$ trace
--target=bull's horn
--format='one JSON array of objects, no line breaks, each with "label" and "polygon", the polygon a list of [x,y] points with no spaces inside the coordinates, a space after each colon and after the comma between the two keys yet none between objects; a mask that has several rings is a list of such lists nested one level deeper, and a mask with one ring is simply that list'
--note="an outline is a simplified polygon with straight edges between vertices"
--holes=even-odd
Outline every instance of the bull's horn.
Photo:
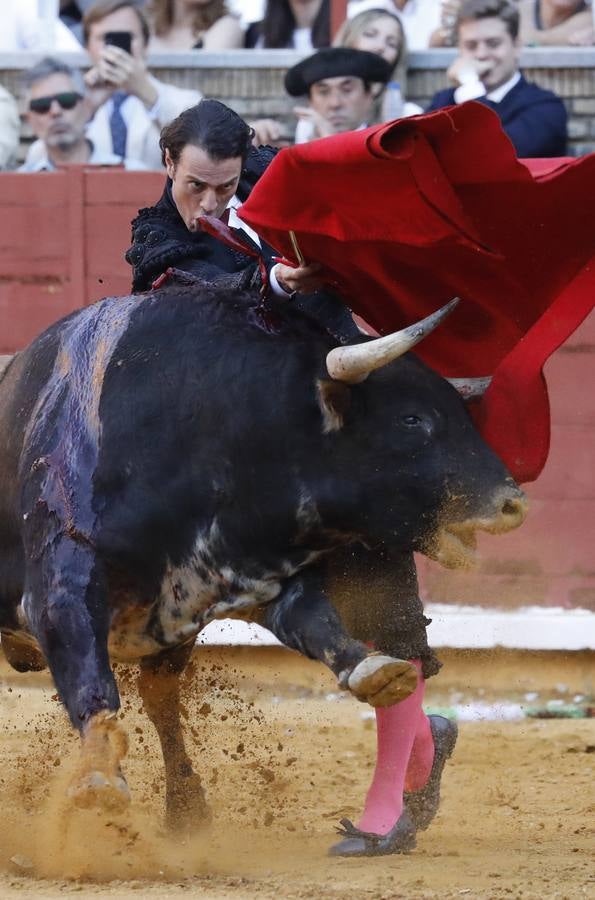
[{"label": "bull's horn", "polygon": [[362,382],[373,371],[389,363],[410,350],[420,341],[432,332],[453,309],[459,303],[459,298],[455,297],[447,304],[432,314],[416,323],[397,332],[360,344],[335,348],[329,352],[326,359],[327,371],[332,379],[352,384]]},{"label": "bull's horn", "polygon": [[482,397],[492,381],[492,376],[486,376],[484,377],[450,378],[445,379],[458,391],[465,401]]}]

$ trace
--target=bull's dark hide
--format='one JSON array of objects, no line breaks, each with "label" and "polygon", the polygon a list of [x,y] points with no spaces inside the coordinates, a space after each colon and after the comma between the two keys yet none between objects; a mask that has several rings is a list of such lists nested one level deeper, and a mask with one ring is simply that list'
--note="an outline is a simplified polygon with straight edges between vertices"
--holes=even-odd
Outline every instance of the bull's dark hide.
[{"label": "bull's dark hide", "polygon": [[[157,728],[166,760],[166,805],[170,823],[195,822],[206,814],[202,788],[184,748],[179,715],[178,677],[189,659],[197,633],[210,619],[236,616],[258,620],[288,646],[330,666],[342,686],[374,705],[392,705],[412,693],[418,676],[407,658],[421,657],[426,675],[437,669],[427,644],[422,607],[417,595],[413,550],[424,550],[447,564],[471,551],[475,529],[506,530],[522,521],[522,497],[502,465],[477,434],[455,389],[409,354],[353,386],[329,380],[325,356],[336,343],[325,328],[287,304],[277,309],[275,329],[262,327],[260,294],[203,285],[186,274],[150,293],[103,300],[55,324],[13,360],[0,381],[0,630],[7,659],[20,670],[48,665],[73,725],[83,732],[82,759],[69,791],[83,805],[103,801],[111,810],[126,802],[127,792],[120,765],[127,744],[114,717],[120,702],[111,660],[132,660],[140,664],[139,688],[145,709]],[[382,655],[371,654],[367,641],[374,641]],[[335,568],[328,578],[327,559]]]}]

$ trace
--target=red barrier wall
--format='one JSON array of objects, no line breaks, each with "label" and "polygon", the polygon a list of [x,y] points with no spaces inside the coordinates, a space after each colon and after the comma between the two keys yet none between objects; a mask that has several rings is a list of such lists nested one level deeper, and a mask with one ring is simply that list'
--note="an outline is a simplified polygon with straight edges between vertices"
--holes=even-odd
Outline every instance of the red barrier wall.
[{"label": "red barrier wall", "polygon": [[[154,204],[163,189],[163,176],[158,173],[135,173],[118,170],[86,169],[81,167],[64,172],[34,175],[0,174],[0,354],[11,353],[22,347],[51,322],[74,309],[105,296],[128,293],[130,285],[130,268],[122,257],[130,241],[130,221],[140,207]],[[482,560],[476,574],[447,572],[424,559],[419,561],[424,595],[435,602],[464,603],[512,607],[530,604],[584,607],[595,611],[595,560],[593,551],[595,496],[592,461],[595,432],[595,393],[593,389],[595,354],[595,314],[549,362],[546,369],[552,408],[552,449],[545,471],[534,485],[527,486],[532,508],[527,521],[520,530],[501,537],[485,536],[480,542]]]},{"label": "red barrier wall", "polygon": [[481,560],[477,571],[472,573],[449,572],[425,559],[419,561],[424,596],[434,602],[467,603],[510,608],[529,605],[574,607],[595,610],[595,480],[593,476],[593,453],[595,442],[595,313],[591,314],[583,325],[561,349],[551,357],[545,368],[550,398],[552,421],[551,449],[545,469],[537,481],[524,487],[530,499],[530,511],[526,521],[519,530],[503,536],[482,536],[480,540]]},{"label": "red barrier wall", "polygon": [[162,193],[164,178],[160,173],[128,172],[118,169],[72,167],[67,171],[32,175],[0,173],[0,354],[10,353],[24,346],[51,322],[73,310],[108,295],[126,294],[130,291],[131,269],[122,256],[130,242],[130,222],[140,207],[152,205]]}]

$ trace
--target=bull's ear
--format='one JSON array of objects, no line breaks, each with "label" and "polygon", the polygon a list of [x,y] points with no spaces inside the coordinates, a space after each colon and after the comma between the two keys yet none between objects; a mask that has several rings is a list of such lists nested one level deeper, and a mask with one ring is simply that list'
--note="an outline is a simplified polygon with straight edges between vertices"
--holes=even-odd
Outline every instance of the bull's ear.
[{"label": "bull's ear", "polygon": [[333,380],[319,379],[317,383],[318,400],[323,420],[323,433],[328,433],[339,430],[343,427],[344,419],[351,402],[351,389],[347,384]]}]

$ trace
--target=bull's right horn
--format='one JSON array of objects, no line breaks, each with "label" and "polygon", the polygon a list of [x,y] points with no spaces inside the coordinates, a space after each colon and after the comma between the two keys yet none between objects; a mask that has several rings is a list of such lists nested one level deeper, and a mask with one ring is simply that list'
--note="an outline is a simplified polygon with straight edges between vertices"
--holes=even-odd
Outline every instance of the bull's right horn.
[{"label": "bull's right horn", "polygon": [[391,362],[411,349],[434,330],[459,302],[459,298],[455,297],[447,304],[427,317],[412,325],[391,334],[359,344],[334,348],[327,354],[326,363],[328,373],[333,380],[354,384],[362,382],[373,371]]},{"label": "bull's right horn", "polygon": [[464,400],[468,400],[477,399],[483,397],[492,380],[491,376],[483,377],[451,378],[446,379],[457,391]]}]

